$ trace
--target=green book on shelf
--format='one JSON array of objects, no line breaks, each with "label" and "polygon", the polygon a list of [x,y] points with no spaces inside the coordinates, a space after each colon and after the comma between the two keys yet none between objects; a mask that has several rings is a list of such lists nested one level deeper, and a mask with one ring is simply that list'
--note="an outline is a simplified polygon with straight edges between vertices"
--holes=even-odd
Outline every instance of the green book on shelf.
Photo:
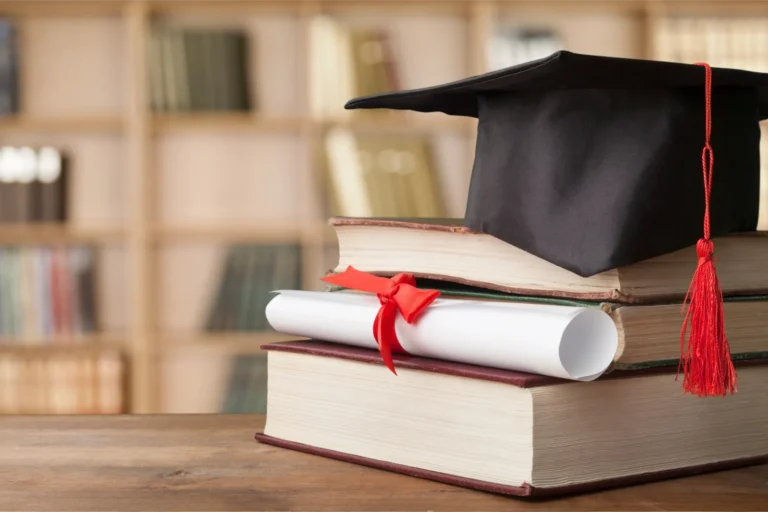
[{"label": "green book on shelf", "polygon": [[250,362],[248,356],[244,355],[237,355],[230,358],[230,367],[228,384],[223,404],[221,408],[221,412],[227,414],[241,413],[245,406],[250,376]]},{"label": "green book on shelf", "polygon": [[254,354],[249,357],[249,372],[248,389],[243,412],[253,414],[265,414],[267,407],[267,354]]},{"label": "green book on shelf", "polygon": [[266,360],[266,354],[237,354],[231,358],[229,379],[226,394],[223,401],[222,413],[229,414],[266,414],[267,369]]},{"label": "green book on shelf", "polygon": [[265,292],[264,280],[270,275],[272,262],[270,259],[270,251],[258,246],[253,246],[248,248],[248,261],[245,273],[240,284],[240,297],[238,307],[238,330],[245,331],[251,331],[259,329],[254,320],[255,316],[251,313],[256,309],[259,298]]}]

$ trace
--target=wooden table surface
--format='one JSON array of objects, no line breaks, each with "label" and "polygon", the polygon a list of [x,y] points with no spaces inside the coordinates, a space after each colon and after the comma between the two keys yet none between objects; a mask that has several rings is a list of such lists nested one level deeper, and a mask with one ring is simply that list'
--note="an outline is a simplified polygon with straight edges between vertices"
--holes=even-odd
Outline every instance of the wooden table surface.
[{"label": "wooden table surface", "polygon": [[253,441],[253,433],[263,428],[263,416],[250,415],[176,415],[172,416],[62,417],[0,416],[0,510],[116,510],[192,511],[289,510],[500,510],[509,511],[541,509],[600,510],[768,510],[768,465],[729,471],[554,500],[534,502],[477,492],[263,445]]}]

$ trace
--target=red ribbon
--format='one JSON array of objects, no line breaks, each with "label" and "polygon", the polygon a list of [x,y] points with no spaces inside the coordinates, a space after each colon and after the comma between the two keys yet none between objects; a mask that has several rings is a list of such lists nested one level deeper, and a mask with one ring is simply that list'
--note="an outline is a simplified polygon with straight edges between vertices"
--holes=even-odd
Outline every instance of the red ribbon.
[{"label": "red ribbon", "polygon": [[441,294],[435,290],[417,289],[413,274],[400,273],[390,279],[359,271],[350,266],[342,273],[321,278],[325,282],[347,288],[376,294],[381,305],[373,325],[373,333],[383,360],[387,367],[396,375],[392,353],[407,353],[400,344],[396,334],[395,323],[398,310],[409,324],[414,323],[418,316]]}]

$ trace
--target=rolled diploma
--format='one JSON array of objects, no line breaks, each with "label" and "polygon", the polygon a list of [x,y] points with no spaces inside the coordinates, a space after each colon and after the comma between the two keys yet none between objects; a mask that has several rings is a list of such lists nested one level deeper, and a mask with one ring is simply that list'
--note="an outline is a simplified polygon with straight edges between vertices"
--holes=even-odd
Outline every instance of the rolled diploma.
[{"label": "rolled diploma", "polygon": [[[398,339],[404,350],[412,355],[583,381],[593,380],[606,370],[615,356],[618,344],[618,333],[613,320],[599,308],[586,308],[536,304],[510,303],[438,298],[410,325],[398,312],[395,325]],[[373,349],[379,349],[373,334],[373,323],[381,304],[373,294],[285,290],[279,292],[266,307],[266,316],[271,326],[281,333]]]}]

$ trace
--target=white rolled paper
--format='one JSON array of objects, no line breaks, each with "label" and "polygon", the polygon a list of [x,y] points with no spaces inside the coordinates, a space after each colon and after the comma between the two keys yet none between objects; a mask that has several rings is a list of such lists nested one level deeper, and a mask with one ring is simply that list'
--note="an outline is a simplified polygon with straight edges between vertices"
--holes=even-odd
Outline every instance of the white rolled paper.
[{"label": "white rolled paper", "polygon": [[[594,380],[606,370],[614,358],[618,344],[618,333],[613,320],[598,308],[438,298],[420,315],[414,324],[408,324],[398,312],[395,326],[398,339],[404,350],[413,355],[582,381]],[[280,333],[373,349],[379,349],[373,334],[373,322],[381,305],[375,295],[345,292],[320,292],[288,290],[282,291],[267,304],[266,316],[271,326]]]}]

